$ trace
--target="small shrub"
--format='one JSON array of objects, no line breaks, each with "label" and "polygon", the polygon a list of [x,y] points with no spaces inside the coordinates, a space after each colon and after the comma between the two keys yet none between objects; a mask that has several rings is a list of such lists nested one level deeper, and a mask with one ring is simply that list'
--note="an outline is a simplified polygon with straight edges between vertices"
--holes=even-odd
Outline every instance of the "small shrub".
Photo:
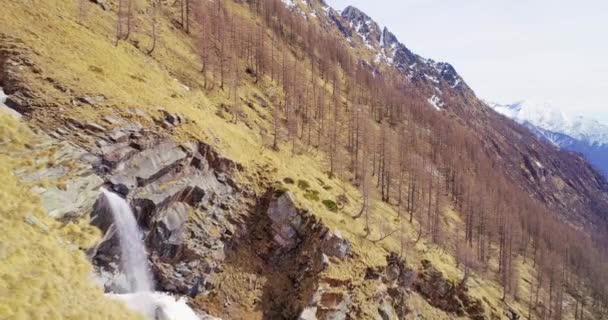
[{"label": "small shrub", "polygon": [[94,72],[100,74],[104,74],[103,69],[100,68],[96,66],[90,65],[89,67],[89,71]]},{"label": "small shrub", "polygon": [[327,199],[325,200],[322,201],[322,202],[326,208],[328,210],[332,212],[336,212],[338,211],[338,207],[336,203],[334,201]]},{"label": "small shrub", "polygon": [[283,179],[283,182],[287,184],[294,184],[295,182],[292,178],[288,177],[287,177]]},{"label": "small shrub", "polygon": [[298,180],[298,187],[303,190],[308,190],[310,188],[310,184],[305,180]]},{"label": "small shrub", "polygon": [[283,187],[279,187],[274,190],[274,193],[275,197],[279,197],[283,195],[284,194],[289,191],[289,190]]},{"label": "small shrub", "polygon": [[329,185],[325,185],[324,187],[323,185],[323,189],[328,191],[332,189],[333,188]]},{"label": "small shrub", "polygon": [[304,197],[305,198],[312,201],[319,201],[320,199],[319,195],[319,191],[315,190],[306,190]]},{"label": "small shrub", "polygon": [[345,205],[347,205],[349,204],[349,200],[347,196],[344,194],[340,194],[336,199],[337,204],[341,209],[345,207]]},{"label": "small shrub", "polygon": [[279,197],[289,190],[284,186],[283,185],[281,181],[275,181],[272,186],[275,197]]}]

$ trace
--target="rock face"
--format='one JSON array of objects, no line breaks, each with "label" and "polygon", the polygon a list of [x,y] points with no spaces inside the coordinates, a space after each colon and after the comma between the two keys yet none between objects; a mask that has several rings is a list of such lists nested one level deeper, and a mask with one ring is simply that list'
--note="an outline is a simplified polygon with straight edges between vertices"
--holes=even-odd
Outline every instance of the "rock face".
[{"label": "rock face", "polygon": [[311,320],[315,319],[324,320],[343,320],[347,319],[349,310],[352,303],[350,296],[348,293],[339,289],[332,288],[329,284],[324,283],[319,286],[312,299],[311,305],[305,308],[299,318],[301,320]]},{"label": "rock face", "polygon": [[283,193],[283,194],[272,199],[269,205],[267,213],[271,221],[271,226],[274,233],[273,240],[281,247],[289,250],[294,248],[299,242],[301,240],[298,235],[298,229],[301,229],[302,225],[302,218],[297,211],[292,197],[290,193]]},{"label": "rock face", "polygon": [[88,152],[65,141],[61,142],[49,136],[42,136],[42,141],[36,148],[40,150],[48,150],[48,152],[42,152],[43,156],[39,156],[35,161],[40,164],[52,163],[52,166],[45,166],[38,171],[27,173],[17,173],[24,182],[34,183],[45,180],[51,182],[47,185],[35,187],[33,191],[40,195],[43,205],[51,217],[58,219],[67,219],[80,217],[91,212],[96,199],[100,193],[99,189],[103,183],[103,179],[92,170]]},{"label": "rock face", "polygon": [[134,155],[126,161],[120,163],[114,171],[109,180],[119,190],[131,190],[136,187],[143,187],[175,168],[187,155],[183,150],[170,140],[166,140],[151,149],[147,149]]},{"label": "rock face", "polygon": [[407,308],[407,303],[412,285],[416,277],[416,271],[407,267],[405,261],[401,259],[398,255],[391,253],[387,258],[387,267],[369,268],[366,273],[365,280],[378,281],[376,297],[378,306],[378,315],[379,319],[405,319],[410,312]]},{"label": "rock face", "polygon": [[[138,125],[124,124],[122,120],[110,118],[107,123],[124,125],[109,132],[95,143],[99,146],[97,169],[105,178],[107,187],[127,197],[133,208],[140,226],[145,234],[145,239],[158,289],[178,294],[195,296],[212,288],[209,280],[221,265],[224,258],[224,243],[234,232],[234,226],[228,221],[234,209],[240,205],[239,191],[231,176],[240,166],[219,155],[208,146],[202,143],[179,145],[161,136],[146,132]],[[116,274],[118,252],[110,215],[102,209],[104,205],[98,204],[93,212],[93,223],[106,233],[104,239],[91,254],[102,272]],[[111,288],[113,284],[111,279],[106,285]]]},{"label": "rock face", "polygon": [[422,267],[415,281],[414,286],[415,290],[428,300],[430,304],[444,311],[458,315],[459,317],[466,316],[471,319],[479,320],[486,319],[484,309],[480,301],[469,296],[467,290],[466,286],[458,286],[443,277],[442,273],[435,268],[428,260],[422,260]]}]

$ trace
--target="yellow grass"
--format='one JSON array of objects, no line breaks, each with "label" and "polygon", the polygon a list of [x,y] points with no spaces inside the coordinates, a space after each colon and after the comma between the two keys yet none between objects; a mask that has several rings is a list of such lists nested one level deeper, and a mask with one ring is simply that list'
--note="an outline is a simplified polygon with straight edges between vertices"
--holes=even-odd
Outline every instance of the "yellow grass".
[{"label": "yellow grass", "polygon": [[[161,21],[161,38],[157,48],[150,56],[145,52],[150,45],[149,24],[143,14],[138,15],[138,30],[132,37],[137,46],[124,42],[115,45],[114,34],[115,12],[102,11],[99,6],[84,0],[89,12],[80,23],[76,15],[75,1],[51,0],[23,0],[4,2],[0,15],[1,32],[22,41],[29,58],[41,69],[38,74],[24,67],[22,75],[38,98],[39,107],[33,117],[35,122],[44,124],[55,123],[65,116],[91,120],[110,114],[139,121],[145,125],[151,123],[150,117],[138,115],[131,110],[137,108],[154,117],[159,116],[158,108],[182,114],[189,122],[170,133],[180,143],[200,139],[215,146],[225,156],[244,165],[247,174],[243,181],[260,191],[263,177],[276,182],[288,178],[308,181],[311,190],[319,192],[319,201],[305,199],[305,192],[296,185],[282,184],[294,193],[300,206],[310,208],[331,230],[339,230],[345,238],[352,242],[357,258],[335,263],[325,276],[351,280],[362,285],[355,294],[361,302],[373,296],[373,286],[362,283],[365,267],[385,265],[388,252],[400,252],[402,238],[400,232],[377,243],[369,240],[377,239],[400,226],[398,216],[393,206],[379,202],[374,203],[370,219],[372,223],[371,234],[365,239],[365,218],[353,219],[360,209],[360,193],[349,183],[337,178],[329,179],[323,153],[298,145],[298,151],[308,151],[292,156],[290,144],[282,143],[279,151],[270,150],[269,146],[272,132],[272,115],[269,109],[255,105],[256,111],[243,106],[246,117],[235,124],[216,115],[219,105],[228,101],[227,91],[210,93],[202,89],[203,81],[194,42],[165,18]],[[75,239],[85,242],[89,241],[88,230],[84,225],[63,227],[45,217],[38,200],[11,174],[11,170],[22,163],[1,167],[2,221],[0,239],[14,246],[1,247],[0,275],[14,294],[0,288],[0,316],[30,309],[67,318],[91,317],[94,313],[102,318],[111,312],[116,316],[127,315],[122,308],[103,299],[100,289],[94,287],[88,279],[91,269],[84,256],[69,243]],[[406,222],[403,237],[407,244],[404,252],[410,265],[417,268],[420,259],[427,259],[450,280],[456,281],[463,276],[449,250],[443,251],[423,239],[414,246],[413,240],[417,238],[417,221],[412,225]],[[501,288],[491,275],[477,274],[472,277],[472,294],[484,301],[488,309],[502,310]],[[31,135],[27,128],[3,117],[0,137],[11,137],[10,145],[23,149]],[[278,90],[271,84],[254,84],[246,79],[238,90],[242,98],[249,99],[255,94],[266,97],[269,102]],[[443,226],[448,237],[460,237],[461,223],[458,214],[449,208],[445,208]],[[422,311],[428,319],[445,319],[446,315],[432,308],[415,293],[411,302],[413,309]],[[103,95],[108,99],[99,106],[72,106],[72,100],[85,95]],[[334,200],[343,193],[350,203],[337,212],[329,212],[320,201]],[[50,233],[44,233],[22,222],[31,213],[51,229]],[[62,92],[45,80],[51,78],[69,88],[72,93]],[[528,265],[519,265],[521,275],[532,279],[534,271]],[[235,4],[233,10],[250,19],[246,11]],[[525,309],[525,302],[515,302],[514,307],[522,313]],[[524,301],[530,289],[523,286],[521,292]],[[86,243],[71,243],[77,247],[85,247]],[[21,286],[16,279],[27,279]],[[3,165],[7,157],[0,155]],[[44,165],[30,159],[31,164]]]},{"label": "yellow grass", "polygon": [[0,181],[0,239],[0,319],[134,319],[138,318],[119,303],[105,299],[102,288],[95,285],[92,278],[92,269],[80,247],[89,247],[98,234],[95,229],[87,225],[62,225],[46,216],[38,197],[30,192],[11,172],[17,164],[23,170],[24,163],[13,157],[15,153],[26,151],[26,146],[34,141],[34,136],[27,127],[12,117],[0,114],[0,145],[3,151],[0,155]]}]

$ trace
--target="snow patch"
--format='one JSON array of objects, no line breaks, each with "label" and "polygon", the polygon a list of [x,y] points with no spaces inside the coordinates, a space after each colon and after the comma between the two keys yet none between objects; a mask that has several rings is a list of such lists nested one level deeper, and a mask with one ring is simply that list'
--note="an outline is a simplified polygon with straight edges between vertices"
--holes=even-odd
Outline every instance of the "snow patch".
[{"label": "snow patch", "polygon": [[436,77],[425,73],[424,75],[426,79],[427,79],[434,83],[439,84],[439,81]]},{"label": "snow patch", "polygon": [[441,98],[435,95],[434,95],[428,99],[427,102],[434,108],[438,111],[441,111],[443,106],[444,106],[444,102],[441,99]]}]

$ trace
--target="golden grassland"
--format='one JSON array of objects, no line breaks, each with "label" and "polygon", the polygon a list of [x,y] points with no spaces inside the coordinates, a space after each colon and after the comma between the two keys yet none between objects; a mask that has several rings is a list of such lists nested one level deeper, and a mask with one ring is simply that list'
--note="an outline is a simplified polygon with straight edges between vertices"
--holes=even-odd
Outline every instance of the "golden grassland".
[{"label": "golden grassland", "polygon": [[[356,301],[368,301],[374,294],[374,287],[362,283],[365,267],[385,265],[388,252],[400,252],[401,236],[393,236],[376,243],[369,240],[379,238],[399,225],[398,213],[387,203],[375,202],[371,213],[372,229],[369,237],[365,238],[365,220],[352,218],[360,208],[360,192],[344,179],[327,177],[323,153],[316,151],[293,154],[286,143],[277,152],[268,147],[270,138],[272,114],[269,108],[242,108],[247,117],[235,124],[216,115],[219,104],[228,100],[227,92],[211,93],[204,90],[195,43],[166,17],[162,19],[160,43],[151,56],[146,53],[151,41],[145,10],[139,10],[137,29],[130,41],[115,43],[114,34],[115,12],[104,11],[86,0],[87,15],[79,22],[75,1],[53,0],[23,0],[4,3],[0,15],[1,32],[10,37],[21,40],[30,51],[30,57],[41,70],[38,74],[24,69],[22,76],[41,101],[41,110],[33,115],[33,124],[56,123],[63,117],[96,120],[109,113],[135,119],[146,125],[150,118],[128,111],[137,108],[152,116],[158,115],[158,108],[184,115],[190,121],[172,133],[175,139],[184,142],[197,138],[213,145],[227,157],[243,164],[250,180],[246,182],[256,187],[258,173],[279,182],[286,178],[308,181],[308,189],[317,192],[319,200],[336,200],[337,195],[345,195],[349,202],[337,212],[328,211],[321,202],[304,196],[309,192],[293,184],[282,184],[294,193],[299,204],[310,209],[333,230],[339,230],[353,245],[357,258],[334,264],[324,274],[328,277],[351,280],[359,285],[353,295]],[[87,236],[93,230],[82,226],[65,228],[45,217],[39,201],[12,175],[11,170],[24,164],[11,161],[2,151],[0,167],[2,207],[0,238],[4,244],[1,248],[0,273],[9,290],[0,289],[0,314],[24,318],[32,315],[49,314],[48,318],[116,318],[129,315],[121,306],[105,301],[100,290],[90,282],[91,267],[78,247],[85,248],[95,236]],[[451,280],[458,281],[462,274],[449,250],[443,250],[423,240],[413,246],[417,225],[406,224],[404,236],[409,242],[405,252],[409,264],[417,268],[417,261],[428,259]],[[473,275],[470,281],[472,295],[483,300],[487,310],[494,310],[500,315],[504,307],[501,288],[488,272]],[[0,146],[4,152],[7,147],[22,151],[32,136],[26,127],[2,116],[1,137],[6,140]],[[255,94],[266,97],[272,102],[272,92],[280,92],[271,84],[257,84],[245,80],[239,89],[241,98],[249,98]],[[451,317],[433,308],[421,297],[414,293],[411,303],[414,309],[426,315],[428,319],[443,319]],[[446,207],[443,222],[449,237],[460,237],[458,226],[462,224],[457,213]],[[96,106],[72,106],[73,98],[84,95],[104,95],[107,102]],[[526,314],[525,299],[530,289],[523,285],[520,290],[523,301],[513,301],[509,304],[522,314]],[[50,230],[46,233],[23,222],[28,215],[33,215]],[[528,265],[518,261],[521,277],[533,279],[534,270]],[[47,82],[44,78],[51,78],[69,88],[71,93],[62,92]],[[73,234],[88,241],[73,242]],[[251,19],[246,11],[239,9],[239,14]],[[371,317],[373,309],[362,311]],[[307,147],[296,145],[302,151]],[[140,1],[142,9],[146,1]]]},{"label": "golden grassland", "polygon": [[22,170],[28,165],[19,157],[35,143],[35,137],[28,127],[11,116],[0,114],[0,145],[2,149],[0,156],[0,175],[2,182],[0,186],[0,272],[0,319],[134,319],[139,318],[127,310],[121,303],[112,301],[104,297],[102,288],[94,285],[92,267],[80,248],[86,248],[92,245],[98,236],[98,231],[86,223],[64,225],[48,217],[41,205],[40,199],[13,175],[12,170],[18,167]]}]

